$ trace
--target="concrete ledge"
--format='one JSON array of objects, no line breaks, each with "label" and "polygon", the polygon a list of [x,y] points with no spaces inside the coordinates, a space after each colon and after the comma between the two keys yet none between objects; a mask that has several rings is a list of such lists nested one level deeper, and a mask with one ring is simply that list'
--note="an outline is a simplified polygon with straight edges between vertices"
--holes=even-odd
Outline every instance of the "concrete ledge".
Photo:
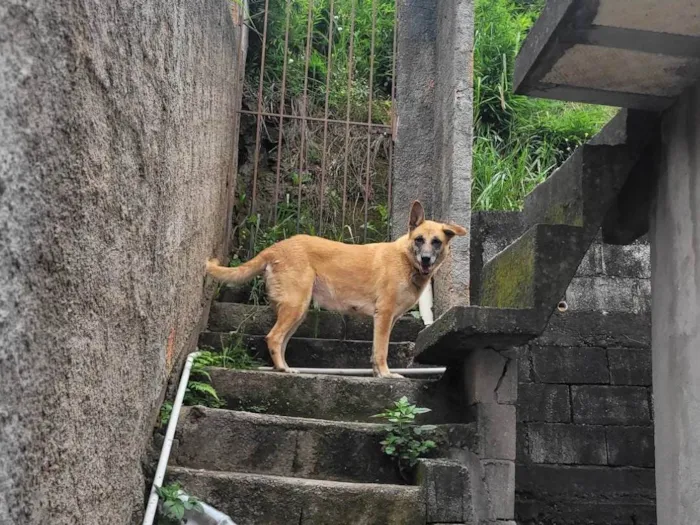
[{"label": "concrete ledge", "polygon": [[420,363],[445,365],[460,364],[475,350],[486,348],[505,350],[525,343],[539,334],[544,326],[541,316],[537,311],[530,309],[508,309],[477,307],[454,307],[440,317],[436,322],[419,333],[415,348],[415,360]]}]

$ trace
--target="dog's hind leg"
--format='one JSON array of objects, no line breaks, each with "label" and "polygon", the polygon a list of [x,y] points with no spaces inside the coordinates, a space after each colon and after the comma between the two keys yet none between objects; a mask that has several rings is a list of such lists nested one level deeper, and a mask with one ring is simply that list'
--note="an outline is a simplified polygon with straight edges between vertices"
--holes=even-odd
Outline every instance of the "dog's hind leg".
[{"label": "dog's hind leg", "polygon": [[276,299],[277,309],[277,321],[266,337],[269,352],[275,369],[286,372],[295,372],[288,365],[285,358],[286,347],[289,340],[305,318],[311,298],[314,274],[311,274],[305,278],[295,278],[295,293],[286,293]]},{"label": "dog's hind leg", "polygon": [[289,372],[294,372],[289,367],[285,358],[286,347],[289,340],[303,320],[308,309],[308,305],[300,306],[283,304],[278,306],[277,313],[277,321],[266,337],[269,352],[275,369],[280,371]]}]

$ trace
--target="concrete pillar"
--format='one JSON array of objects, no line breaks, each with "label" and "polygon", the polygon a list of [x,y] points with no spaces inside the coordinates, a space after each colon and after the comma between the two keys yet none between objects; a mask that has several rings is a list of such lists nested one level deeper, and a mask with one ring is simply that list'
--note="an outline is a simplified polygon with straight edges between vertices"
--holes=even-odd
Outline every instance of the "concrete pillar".
[{"label": "concrete pillar", "polygon": [[[397,75],[397,132],[391,203],[392,237],[397,238],[406,233],[409,207],[412,200],[419,199],[423,202],[428,218],[454,222],[469,228],[471,207],[470,195],[471,183],[473,6],[473,0],[455,0],[448,2],[432,0],[402,0],[399,5]],[[437,316],[456,304],[469,304],[469,235],[453,240],[452,256],[436,276],[434,285],[434,308]]]},{"label": "concrete pillar", "polygon": [[700,87],[695,87],[684,94],[677,103],[663,118],[659,178],[651,220],[652,264],[652,323],[653,403],[655,419],[655,452],[658,524],[695,525],[700,522],[700,443],[698,439],[700,432]]}]

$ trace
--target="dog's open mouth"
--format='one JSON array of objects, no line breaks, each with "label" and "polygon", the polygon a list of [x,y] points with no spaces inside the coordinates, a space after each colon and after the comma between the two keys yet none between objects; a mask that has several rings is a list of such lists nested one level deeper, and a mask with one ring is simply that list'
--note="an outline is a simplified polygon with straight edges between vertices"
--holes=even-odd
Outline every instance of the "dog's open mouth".
[{"label": "dog's open mouth", "polygon": [[421,263],[420,268],[421,274],[426,275],[427,275],[430,273],[431,269],[431,264],[427,264]]}]

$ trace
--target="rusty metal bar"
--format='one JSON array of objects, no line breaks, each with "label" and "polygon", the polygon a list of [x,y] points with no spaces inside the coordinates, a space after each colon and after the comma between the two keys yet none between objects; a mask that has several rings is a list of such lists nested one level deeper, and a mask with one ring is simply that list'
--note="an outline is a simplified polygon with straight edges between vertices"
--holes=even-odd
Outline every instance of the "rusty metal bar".
[{"label": "rusty metal bar", "polygon": [[299,153],[299,175],[298,188],[297,219],[296,230],[298,234],[300,229],[301,209],[301,199],[303,176],[306,153],[306,116],[308,99],[308,80],[311,44],[311,35],[313,16],[313,0],[308,0],[307,27],[304,77],[304,83],[302,101],[302,115],[301,138],[301,143]]},{"label": "rusty metal bar", "polygon": [[[313,117],[309,116],[303,117],[298,115],[264,112],[259,113],[264,117],[275,118],[279,119],[281,117],[287,119],[292,119],[319,122],[323,123],[327,121],[330,124],[348,124],[354,126],[368,127],[368,123],[366,122],[332,119],[326,119],[319,117]],[[389,125],[372,123],[370,127],[374,130],[379,130],[390,131],[393,127]],[[257,112],[249,110],[244,110],[242,109],[237,112],[244,114],[257,115]]]},{"label": "rusty metal bar", "polygon": [[351,17],[350,40],[348,62],[348,71],[347,94],[345,139],[344,160],[343,189],[342,204],[341,227],[344,234],[345,229],[345,222],[347,202],[347,183],[348,161],[348,155],[350,131],[351,92],[352,79],[353,75],[354,45],[354,37],[356,2],[358,0],[352,0],[351,7]]},{"label": "rusty metal bar", "polygon": [[327,71],[325,89],[325,97],[323,131],[323,146],[320,189],[319,212],[319,235],[323,236],[323,217],[325,184],[327,151],[329,103],[329,99],[332,59],[333,30],[334,18],[334,0],[330,0],[329,15],[328,45],[327,62]]},{"label": "rusty metal bar", "polygon": [[395,123],[397,118],[396,101],[396,69],[398,21],[399,4],[399,0],[395,0],[395,7],[393,35],[392,60],[392,73],[391,80],[392,84],[391,91],[391,130],[392,128],[391,138],[389,142],[388,177],[387,219],[387,240],[391,240],[391,224],[393,169],[393,163],[394,143],[396,136],[396,130]]},{"label": "rusty metal bar", "polygon": [[372,115],[374,67],[377,6],[376,4],[377,0],[372,0],[372,28],[371,33],[370,56],[369,87],[368,116],[367,150],[366,163],[365,194],[364,227],[363,242],[367,242],[368,218],[369,206],[370,184],[370,171],[371,143]]},{"label": "rusty metal bar", "polygon": [[286,7],[285,37],[284,52],[284,57],[281,87],[281,94],[279,114],[279,125],[277,145],[276,175],[275,182],[274,205],[273,212],[272,223],[274,226],[277,222],[279,195],[282,150],[285,100],[286,96],[286,82],[288,57],[289,37],[291,6],[291,0],[286,0]]},{"label": "rusty metal bar", "polygon": [[[265,65],[267,38],[267,28],[269,5],[269,0],[265,0],[264,23],[262,44],[260,72],[259,79],[257,105],[256,134],[256,143],[254,157],[253,184],[251,202],[251,215],[254,215],[256,211],[257,183],[259,156],[261,128],[262,124],[262,102],[263,86]],[[252,236],[251,243],[253,243]]]}]

